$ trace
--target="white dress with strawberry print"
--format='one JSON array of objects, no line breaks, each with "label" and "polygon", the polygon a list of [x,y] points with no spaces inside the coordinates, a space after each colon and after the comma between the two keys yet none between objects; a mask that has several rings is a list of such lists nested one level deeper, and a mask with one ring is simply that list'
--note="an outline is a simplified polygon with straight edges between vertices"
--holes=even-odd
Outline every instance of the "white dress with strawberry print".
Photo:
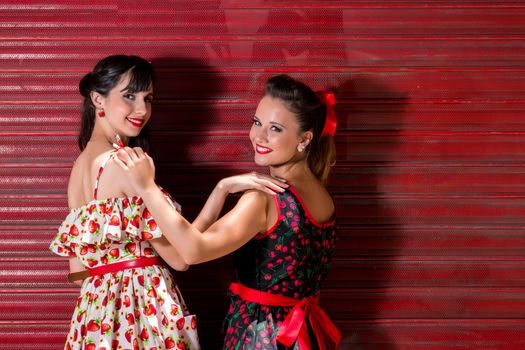
[{"label": "white dress with strawberry print", "polygon": [[[161,349],[200,349],[196,326],[196,317],[189,313],[173,277],[167,267],[154,265],[90,277],[84,280],[75,308],[66,342],[65,349],[142,349],[146,350]],[[114,263],[141,258],[159,256],[148,241],[155,238],[159,238],[162,234],[139,196],[99,200],[95,199],[85,205],[71,211],[59,228],[56,236],[49,249],[57,255],[69,257],[76,256],[88,269]],[[166,199],[175,205],[168,195]]]}]

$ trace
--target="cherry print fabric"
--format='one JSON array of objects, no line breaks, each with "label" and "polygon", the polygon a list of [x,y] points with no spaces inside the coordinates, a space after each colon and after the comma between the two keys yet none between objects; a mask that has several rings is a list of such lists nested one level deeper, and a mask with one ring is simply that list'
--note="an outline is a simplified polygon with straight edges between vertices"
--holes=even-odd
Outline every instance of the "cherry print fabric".
[{"label": "cherry print fabric", "polygon": [[[336,240],[336,227],[335,220],[324,224],[317,223],[311,216],[294,189],[290,188],[286,191],[276,195],[276,203],[279,209],[279,220],[275,227],[264,234],[257,236],[236,252],[234,256],[239,282],[247,287],[262,291],[298,299],[318,294],[329,270]],[[292,308],[288,307],[272,307],[246,301],[230,291],[230,306],[223,325],[224,339],[223,349],[248,350],[269,350],[286,349],[301,350],[297,342],[291,347],[287,348],[277,343],[275,339],[280,326]],[[312,349],[317,349],[316,339],[311,337]]]}]

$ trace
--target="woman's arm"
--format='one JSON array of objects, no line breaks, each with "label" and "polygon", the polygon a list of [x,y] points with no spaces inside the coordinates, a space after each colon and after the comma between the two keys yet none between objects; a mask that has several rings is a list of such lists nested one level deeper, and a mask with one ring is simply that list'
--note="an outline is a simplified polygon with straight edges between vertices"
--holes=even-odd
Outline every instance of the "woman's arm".
[{"label": "woman's arm", "polygon": [[[70,257],[69,260],[70,273],[80,272],[85,270],[85,267],[77,257]],[[80,286],[82,286],[83,280],[77,280],[72,283],[76,284]]]},{"label": "woman's arm", "polygon": [[255,173],[239,175],[225,178],[219,181],[208,198],[204,206],[199,214],[192,224],[196,229],[202,232],[206,230],[217,220],[224,205],[225,200],[229,194],[243,192],[251,189],[258,190],[273,195],[278,192],[281,192],[289,186],[284,182],[263,174],[259,174]]},{"label": "woman's arm", "polygon": [[170,243],[175,246],[186,263],[192,264],[199,263],[215,259],[225,255],[237,249],[243,245],[257,234],[269,227],[267,213],[274,204],[269,195],[259,191],[245,192],[233,209],[203,232],[200,231],[186,220],[163,199],[163,194],[154,181],[154,164],[150,157],[144,154],[141,149],[127,149],[119,151],[116,161],[121,167],[133,185],[135,190],[140,194],[157,223]]},{"label": "woman's arm", "polygon": [[163,193],[156,187],[148,188],[141,192],[141,196],[168,241],[175,246],[186,263],[191,265],[208,261],[227,255],[239,248],[260,232],[266,230],[267,224],[268,196],[259,191],[250,191],[243,194],[233,209],[222,217],[203,232],[198,230],[181,215],[162,199]]},{"label": "woman's arm", "polygon": [[[183,271],[187,270],[189,266],[180,255],[177,249],[176,249],[167,241],[165,237],[158,238],[155,238],[148,241],[152,245],[155,250],[166,263],[174,269],[178,271]],[[104,180],[106,184],[120,184],[120,190],[127,196],[132,196],[137,194],[129,183],[123,183],[123,179],[126,179],[125,174],[121,168],[115,164],[115,158],[112,158],[107,165],[102,176],[105,176]],[[169,205],[170,204],[162,194],[162,201]]]},{"label": "woman's arm", "polygon": [[165,237],[160,237],[149,241],[157,253],[161,256],[164,261],[174,269],[178,271],[186,271],[189,267],[189,266],[174,247],[170,243]]}]

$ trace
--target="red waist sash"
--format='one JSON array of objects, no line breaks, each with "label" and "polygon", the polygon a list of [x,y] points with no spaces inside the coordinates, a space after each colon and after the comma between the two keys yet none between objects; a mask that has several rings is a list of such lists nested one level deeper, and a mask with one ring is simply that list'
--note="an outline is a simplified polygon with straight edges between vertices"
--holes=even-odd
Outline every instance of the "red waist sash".
[{"label": "red waist sash", "polygon": [[82,271],[68,274],[68,279],[71,283],[76,280],[82,280],[88,277],[98,275],[102,275],[107,273],[111,273],[121,271],[127,269],[138,268],[155,265],[164,265],[164,262],[158,257],[144,257],[136,259],[124,261],[100,266]]},{"label": "red waist sash", "polygon": [[292,309],[280,326],[276,340],[285,346],[292,346],[297,339],[298,341],[300,350],[311,350],[311,345],[306,324],[307,317],[313,333],[316,337],[320,350],[336,350],[341,340],[341,335],[336,327],[323,310],[318,305],[319,296],[315,296],[299,299],[274,294],[253,289],[245,286],[239,283],[232,283],[229,289],[246,301],[268,306],[287,307],[293,307]]}]

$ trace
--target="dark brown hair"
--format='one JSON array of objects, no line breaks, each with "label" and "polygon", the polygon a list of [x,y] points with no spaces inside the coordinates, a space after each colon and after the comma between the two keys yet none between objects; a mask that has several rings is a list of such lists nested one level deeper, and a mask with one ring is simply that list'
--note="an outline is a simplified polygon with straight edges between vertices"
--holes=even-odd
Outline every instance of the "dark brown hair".
[{"label": "dark brown hair", "polygon": [[307,163],[314,174],[322,183],[326,183],[331,167],[335,162],[335,158],[336,154],[333,136],[329,135],[321,135],[324,125],[326,117],[326,105],[322,103],[316,93],[304,83],[300,82],[285,74],[281,74],[272,77],[267,80],[264,95],[282,100],[289,110],[296,115],[302,132],[308,131],[312,131],[313,137],[306,149],[307,155]]},{"label": "dark brown hair", "polygon": [[[112,89],[118,84],[124,75],[129,74],[129,81],[128,85],[125,89],[131,93],[146,91],[155,83],[154,70],[151,64],[143,58],[137,56],[117,55],[113,55],[100,60],[95,66],[92,72],[85,75],[81,80],[79,84],[79,90],[84,99],[81,114],[81,126],[78,140],[78,144],[81,151],[85,148],[92,134],[95,123],[95,117],[96,109],[91,100],[90,92],[97,92],[106,97]],[[129,139],[129,147],[139,146],[147,151],[149,147],[148,136],[148,129],[146,125],[141,131],[140,134]]]}]

